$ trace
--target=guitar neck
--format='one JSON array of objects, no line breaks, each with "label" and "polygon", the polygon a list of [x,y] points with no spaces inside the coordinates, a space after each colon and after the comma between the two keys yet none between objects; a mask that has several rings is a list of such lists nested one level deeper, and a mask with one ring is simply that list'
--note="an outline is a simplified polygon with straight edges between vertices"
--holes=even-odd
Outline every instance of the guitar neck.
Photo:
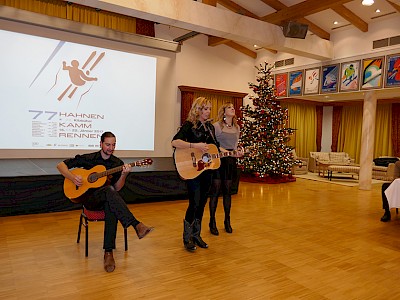
[{"label": "guitar neck", "polygon": [[[112,168],[107,170],[103,172],[98,172],[97,175],[98,178],[110,175],[117,172],[122,171],[123,167],[124,166],[117,166],[119,167]],[[138,164],[137,162],[134,162],[127,164],[131,167],[137,166]]]},{"label": "guitar neck", "polygon": [[229,156],[233,156],[236,155],[237,151],[235,150],[231,151],[223,152],[219,152],[218,154],[211,154],[212,158],[220,158]]}]

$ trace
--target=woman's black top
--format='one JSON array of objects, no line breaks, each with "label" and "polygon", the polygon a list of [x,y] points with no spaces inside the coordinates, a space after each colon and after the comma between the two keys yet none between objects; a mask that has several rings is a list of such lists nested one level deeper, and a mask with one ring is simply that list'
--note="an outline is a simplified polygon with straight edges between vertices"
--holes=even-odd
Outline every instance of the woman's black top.
[{"label": "woman's black top", "polygon": [[215,144],[219,149],[219,144],[215,138],[215,127],[209,122],[205,122],[203,125],[199,120],[196,128],[193,127],[193,123],[189,121],[185,121],[179,130],[173,138],[173,140],[181,139],[182,140],[191,143],[200,143]]}]

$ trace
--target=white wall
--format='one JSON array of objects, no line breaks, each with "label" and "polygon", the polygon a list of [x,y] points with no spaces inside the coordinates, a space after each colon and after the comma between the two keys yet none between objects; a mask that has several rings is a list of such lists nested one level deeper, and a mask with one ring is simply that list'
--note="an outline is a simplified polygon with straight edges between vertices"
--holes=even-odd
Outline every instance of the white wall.
[{"label": "white wall", "polygon": [[360,30],[353,28],[346,30],[336,32],[332,34],[331,39],[334,44],[334,59],[338,59],[351,57],[357,55],[380,53],[383,51],[398,50],[400,49],[400,45],[386,47],[373,50],[373,41],[400,35],[400,18],[398,14],[395,14],[395,16],[379,22],[380,23],[375,23],[369,24],[369,29],[367,33],[361,32]]},{"label": "white wall", "polygon": [[[208,37],[204,35],[200,34],[188,40],[184,41],[181,48],[181,52],[176,54],[176,90],[177,92],[175,102],[176,108],[174,116],[175,128],[180,125],[180,93],[178,87],[180,85],[230,91],[247,93],[251,92],[248,86],[248,82],[254,82],[255,74],[254,59],[235,50],[225,45],[221,45],[213,47],[208,46]],[[156,37],[164,39],[171,40],[178,36],[185,34],[185,31],[173,27],[162,25],[156,25]],[[174,135],[171,132],[170,139]]]},{"label": "white wall", "polygon": [[331,106],[324,106],[323,109],[323,121],[322,130],[321,151],[324,152],[329,152],[331,151],[332,139],[332,125],[333,107]]}]

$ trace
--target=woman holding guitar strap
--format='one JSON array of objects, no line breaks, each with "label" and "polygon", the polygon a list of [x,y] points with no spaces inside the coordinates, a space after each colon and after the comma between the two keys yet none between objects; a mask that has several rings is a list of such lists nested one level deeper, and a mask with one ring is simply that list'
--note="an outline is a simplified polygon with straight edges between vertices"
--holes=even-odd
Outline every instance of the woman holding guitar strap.
[{"label": "woman holding guitar strap", "polygon": [[[238,150],[235,157],[229,156],[221,158],[221,166],[214,173],[211,195],[209,204],[210,214],[210,224],[209,222],[210,232],[214,235],[219,235],[218,228],[217,230],[215,215],[218,203],[218,197],[222,189],[223,201],[225,216],[224,224],[226,233],[232,233],[232,229],[230,221],[231,199],[231,192],[233,179],[237,172],[236,157],[242,156],[243,154],[242,150]],[[238,149],[238,143],[240,134],[240,130],[235,113],[235,109],[232,103],[225,103],[219,108],[218,115],[218,120],[214,124],[217,140],[220,144],[222,149],[230,151]]]},{"label": "woman holding guitar strap", "polygon": [[149,227],[138,221],[130,211],[125,202],[118,192],[124,186],[126,178],[132,167],[128,164],[124,164],[122,160],[113,155],[116,144],[116,138],[114,134],[110,132],[104,132],[101,137],[100,146],[102,150],[95,152],[81,155],[77,155],[73,158],[67,159],[58,164],[57,168],[64,177],[72,182],[77,189],[83,186],[86,180],[81,175],[77,175],[69,170],[73,168],[79,168],[90,169],[101,164],[108,170],[118,167],[122,167],[122,171],[115,173],[108,177],[107,181],[104,186],[90,189],[82,196],[86,196],[82,202],[85,207],[90,210],[104,210],[105,214],[104,240],[103,245],[104,251],[104,268],[106,272],[112,272],[115,268],[115,262],[113,256],[113,249],[115,249],[115,243],[118,220],[126,228],[133,226],[139,239],[144,237],[154,229]]},{"label": "woman holding guitar strap", "polygon": [[[213,144],[219,147],[218,143],[214,138],[215,135],[214,128],[211,123],[207,121],[209,119],[211,111],[211,102],[202,96],[194,100],[187,119],[173,138],[171,145],[175,148],[182,149],[193,148],[201,150],[204,153],[210,150],[208,144]],[[194,178],[186,180],[188,190],[189,204],[185,216],[184,221],[183,242],[186,249],[190,251],[196,250],[196,245],[202,248],[208,248],[208,245],[203,240],[200,235],[201,231],[201,224],[204,211],[212,181],[212,176],[213,170],[206,170]]]}]

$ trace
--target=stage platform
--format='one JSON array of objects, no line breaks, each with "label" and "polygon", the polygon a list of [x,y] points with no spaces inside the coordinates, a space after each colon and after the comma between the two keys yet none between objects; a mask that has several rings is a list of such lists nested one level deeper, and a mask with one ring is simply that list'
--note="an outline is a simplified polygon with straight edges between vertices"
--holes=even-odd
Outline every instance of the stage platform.
[{"label": "stage platform", "polygon": [[[64,195],[63,188],[64,177],[59,173],[55,166],[63,159],[4,159],[0,161],[0,216],[5,216],[62,211],[80,209],[82,205],[73,203]],[[180,178],[175,167],[173,157],[155,157],[151,165],[144,167],[136,167],[132,168],[132,172],[128,175],[124,188],[120,191],[126,202],[131,203],[145,201],[161,201],[187,199],[187,191],[185,181]],[[142,158],[123,158],[124,162],[129,163],[144,159]],[[239,181],[239,169],[237,179],[234,184],[234,193],[237,193]]]}]

